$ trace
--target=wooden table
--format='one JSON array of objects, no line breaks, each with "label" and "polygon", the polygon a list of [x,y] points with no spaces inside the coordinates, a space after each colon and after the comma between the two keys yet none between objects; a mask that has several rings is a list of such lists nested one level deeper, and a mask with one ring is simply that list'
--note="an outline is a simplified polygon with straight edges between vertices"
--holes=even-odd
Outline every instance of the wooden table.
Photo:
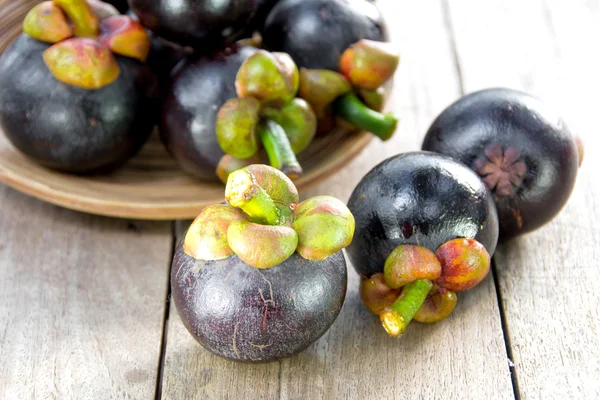
[{"label": "wooden table", "polygon": [[351,165],[305,196],[326,193],[346,200],[359,179],[378,162],[400,152],[416,150],[433,117],[462,94],[494,85],[526,90],[560,109],[573,131],[585,138],[587,155],[572,197],[558,218],[540,230],[498,248],[491,275],[474,290],[460,295],[458,307],[450,318],[431,327],[415,323],[399,341],[386,336],[378,321],[363,308],[357,296],[357,277],[351,268],[348,296],[341,315],[326,335],[299,356],[264,365],[234,364],[205,352],[187,333],[169,300],[169,267],[175,239],[186,228],[186,222],[156,223],[102,218],[61,209],[27,197],[0,185],[0,399],[106,399],[110,398],[221,399],[455,398],[459,399],[564,398],[600,398],[599,262],[600,258],[600,155],[598,151],[600,104],[600,2],[596,0],[436,0],[414,1],[380,0],[381,6],[389,20],[393,38],[403,53],[402,65],[397,74],[393,109],[403,118],[397,136],[389,143],[374,142]]}]

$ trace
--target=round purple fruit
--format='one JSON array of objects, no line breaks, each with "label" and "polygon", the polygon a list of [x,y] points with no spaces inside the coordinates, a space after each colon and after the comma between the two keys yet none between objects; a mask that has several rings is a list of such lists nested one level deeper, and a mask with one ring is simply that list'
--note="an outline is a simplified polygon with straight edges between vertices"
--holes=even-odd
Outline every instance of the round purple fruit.
[{"label": "round purple fruit", "polygon": [[215,354],[235,361],[252,362],[266,362],[280,359],[302,351],[324,334],[336,319],[344,302],[347,285],[346,265],[341,250],[351,242],[354,232],[354,218],[342,202],[330,196],[318,196],[300,203],[296,186],[281,172],[266,165],[251,165],[229,174],[226,190],[227,203],[208,207],[196,218],[176,250],[171,273],[173,299],[183,323],[195,339],[204,347]]},{"label": "round purple fruit", "polygon": [[495,88],[479,91],[463,97],[443,111],[429,129],[423,144],[423,149],[447,155],[465,164],[477,173],[492,193],[497,206],[500,228],[500,237],[506,239],[534,230],[551,220],[565,206],[574,186],[580,162],[580,155],[578,143],[558,114],[537,99],[527,94],[509,89]]}]

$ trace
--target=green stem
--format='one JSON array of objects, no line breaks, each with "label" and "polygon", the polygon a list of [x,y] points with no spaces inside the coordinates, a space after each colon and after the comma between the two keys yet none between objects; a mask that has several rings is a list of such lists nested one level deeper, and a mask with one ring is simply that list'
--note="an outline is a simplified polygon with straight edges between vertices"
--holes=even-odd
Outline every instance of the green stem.
[{"label": "green stem", "polygon": [[303,171],[292,149],[288,138],[283,128],[278,124],[271,120],[267,120],[265,124],[261,125],[258,130],[258,134],[266,151],[271,166],[281,171],[291,179],[295,179],[299,178]]},{"label": "green stem", "polygon": [[398,121],[397,118],[390,114],[383,114],[369,108],[353,93],[348,93],[336,99],[333,104],[335,113],[343,118],[347,121],[361,129],[370,132],[374,134],[383,140],[388,140],[392,136],[396,129]]},{"label": "green stem", "polygon": [[281,223],[281,217],[280,212],[274,201],[269,195],[261,186],[257,184],[252,175],[248,173],[245,169],[241,169],[230,174],[228,180],[226,188],[226,199],[230,205],[241,209],[250,217],[253,222],[266,225],[277,225]]},{"label": "green stem", "polygon": [[408,325],[422,306],[434,284],[429,279],[419,279],[405,286],[400,296],[387,310],[380,314],[380,318],[383,326],[390,336],[400,336],[405,330]]}]

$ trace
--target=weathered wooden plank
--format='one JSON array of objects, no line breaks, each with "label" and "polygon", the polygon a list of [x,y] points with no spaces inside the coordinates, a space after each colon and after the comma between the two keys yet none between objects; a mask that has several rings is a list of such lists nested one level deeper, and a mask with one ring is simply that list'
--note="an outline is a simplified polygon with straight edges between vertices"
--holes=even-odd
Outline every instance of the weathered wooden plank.
[{"label": "weathered wooden plank", "polygon": [[145,223],[96,217],[61,209],[30,198],[0,184],[0,399],[39,399],[62,398],[66,399],[153,398],[155,393],[167,282],[167,267],[172,235],[169,223]]},{"label": "weathered wooden plank", "polygon": [[520,394],[524,398],[600,398],[600,343],[599,312],[600,294],[594,287],[600,276],[597,263],[600,258],[600,228],[596,222],[600,217],[600,186],[595,175],[600,167],[598,148],[597,97],[600,90],[600,49],[590,45],[592,39],[600,36],[600,9],[597,1],[534,0],[530,1],[506,0],[490,1],[461,0],[450,2],[459,58],[466,90],[470,92],[484,87],[501,85],[525,90],[540,97],[560,110],[573,132],[585,138],[587,154],[574,192],[567,206],[556,219],[539,230],[500,247],[496,256],[497,271]]},{"label": "weathered wooden plank", "polygon": [[[340,317],[324,337],[300,355],[275,363],[257,366],[234,364],[211,355],[196,344],[181,323],[173,306],[170,314],[162,397],[172,399],[197,398],[267,398],[302,399],[432,397],[457,398],[513,398],[493,279],[491,275],[480,287],[461,297],[458,308],[450,319],[433,326],[413,325],[403,339],[395,340],[387,336],[376,319],[365,310],[357,296],[358,278],[351,266],[348,296]],[[433,116],[461,93],[455,68],[451,43],[446,30],[443,10],[438,2],[396,2],[392,0],[380,0],[379,4],[390,18],[393,38],[402,50],[403,63],[398,73],[392,107],[402,118],[399,132],[391,142],[385,144],[375,141],[357,160],[323,184],[303,197],[327,193],[347,201],[353,188],[367,171],[387,157],[400,152],[418,149],[423,135]]]}]

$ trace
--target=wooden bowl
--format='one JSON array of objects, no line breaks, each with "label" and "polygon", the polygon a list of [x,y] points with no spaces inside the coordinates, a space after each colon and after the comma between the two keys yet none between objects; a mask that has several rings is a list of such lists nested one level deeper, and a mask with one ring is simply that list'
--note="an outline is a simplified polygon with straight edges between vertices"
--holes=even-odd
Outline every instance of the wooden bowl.
[{"label": "wooden bowl", "polygon": [[[138,155],[129,161],[125,166],[111,174],[86,177],[70,175],[50,170],[38,165],[16,150],[10,143],[0,128],[0,181],[22,192],[53,204],[80,211],[96,214],[117,217],[159,220],[188,219],[196,217],[205,206],[223,201],[224,185],[204,182],[183,172],[167,152],[156,133]],[[296,182],[299,191],[305,190],[330,176],[355,158],[368,144],[373,135],[362,132],[352,132],[338,129],[318,138],[298,157],[306,173]],[[0,54],[22,32],[21,23],[27,12],[41,0],[0,0]]]}]

